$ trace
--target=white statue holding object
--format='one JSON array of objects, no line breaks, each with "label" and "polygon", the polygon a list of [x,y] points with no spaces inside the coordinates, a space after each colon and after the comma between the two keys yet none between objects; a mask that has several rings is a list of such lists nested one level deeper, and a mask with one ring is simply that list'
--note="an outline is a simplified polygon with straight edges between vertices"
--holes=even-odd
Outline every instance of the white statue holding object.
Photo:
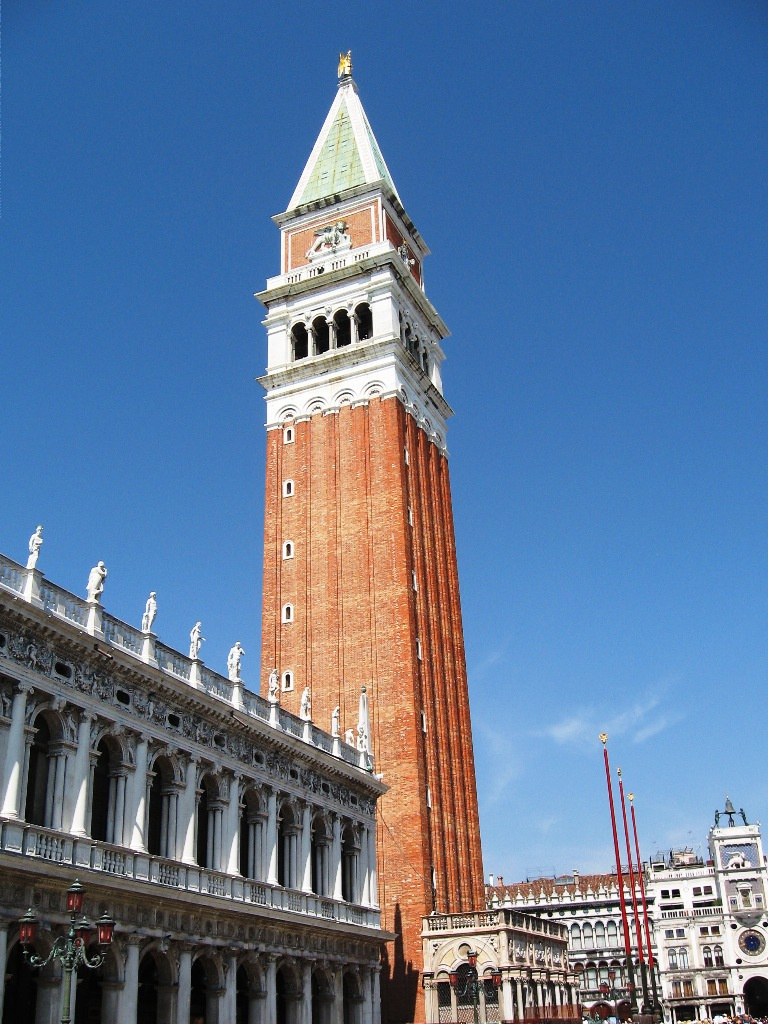
[{"label": "white statue holding object", "polygon": [[334,709],[332,714],[331,733],[333,737],[340,737],[340,706],[337,705]]},{"label": "white statue holding object", "polygon": [[144,613],[142,619],[142,632],[146,633],[150,632],[157,613],[157,609],[156,592],[151,592],[147,600]]},{"label": "white statue holding object", "polygon": [[309,687],[306,686],[302,694],[300,705],[300,718],[304,721],[311,721],[311,696]]},{"label": "white statue holding object", "polygon": [[205,638],[202,636],[201,627],[201,621],[197,621],[190,633],[190,650],[189,657],[194,660],[199,659],[199,653],[202,642],[205,642]]},{"label": "white statue holding object", "polygon": [[279,684],[279,680],[277,668],[273,668],[270,673],[268,679],[268,698],[271,703],[278,703]]},{"label": "white statue holding object", "polygon": [[357,750],[371,753],[370,738],[370,721],[368,701],[366,687],[362,686],[361,691],[357,729]]},{"label": "white statue holding object", "polygon": [[87,587],[87,599],[89,603],[96,604],[100,603],[100,596],[104,589],[104,582],[107,576],[107,570],[103,561],[99,561],[97,565],[91,569],[88,580]]},{"label": "white statue holding object", "polygon": [[241,659],[245,652],[238,640],[230,650],[227,659],[228,674],[229,680],[235,682],[240,682]]},{"label": "white statue holding object", "polygon": [[30,537],[29,544],[29,555],[27,563],[27,569],[35,568],[38,560],[40,549],[43,543],[43,539],[42,535],[43,529],[43,525],[38,525],[34,534]]}]

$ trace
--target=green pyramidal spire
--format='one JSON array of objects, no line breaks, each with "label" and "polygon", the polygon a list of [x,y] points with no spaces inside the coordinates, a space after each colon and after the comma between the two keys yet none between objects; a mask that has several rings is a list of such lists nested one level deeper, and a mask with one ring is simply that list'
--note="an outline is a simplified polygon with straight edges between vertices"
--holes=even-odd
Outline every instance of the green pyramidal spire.
[{"label": "green pyramidal spire", "polygon": [[352,188],[384,182],[399,201],[399,196],[359,98],[356,85],[351,76],[351,59],[348,55],[340,59],[338,91],[289,204],[286,212],[341,193]]}]

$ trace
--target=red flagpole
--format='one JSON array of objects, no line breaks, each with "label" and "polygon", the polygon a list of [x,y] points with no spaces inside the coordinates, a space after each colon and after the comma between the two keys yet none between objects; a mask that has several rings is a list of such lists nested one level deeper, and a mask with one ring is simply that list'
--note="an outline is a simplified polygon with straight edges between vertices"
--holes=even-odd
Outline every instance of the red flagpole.
[{"label": "red flagpole", "polygon": [[634,1003],[634,971],[633,967],[624,889],[623,876],[621,868],[619,847],[609,764],[607,749],[607,734],[603,733],[599,737],[603,745],[604,751],[604,761],[610,810],[614,844],[621,913],[624,932],[624,942],[631,997],[631,1003]]},{"label": "red flagpole", "polygon": [[648,954],[648,964],[651,974],[651,979],[654,998],[654,1010],[658,1002],[657,998],[653,955],[651,941],[649,920],[640,853],[634,804],[634,795],[630,792],[628,796],[630,806],[633,829],[641,897]]},{"label": "red flagpole", "polygon": [[646,1007],[649,1001],[648,997],[642,931],[639,917],[635,879],[628,827],[622,775],[620,766],[617,770],[624,830],[628,862],[632,900],[633,915],[636,931],[641,974],[641,980],[643,988],[643,1000]]}]

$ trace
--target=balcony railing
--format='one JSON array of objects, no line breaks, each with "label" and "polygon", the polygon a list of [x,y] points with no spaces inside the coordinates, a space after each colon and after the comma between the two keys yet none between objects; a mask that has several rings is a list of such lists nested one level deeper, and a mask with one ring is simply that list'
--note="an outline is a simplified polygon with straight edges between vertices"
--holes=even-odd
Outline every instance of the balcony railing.
[{"label": "balcony railing", "polygon": [[101,872],[114,878],[135,881],[195,894],[202,894],[235,904],[252,905],[306,917],[320,918],[375,929],[380,927],[379,909],[359,906],[316,894],[303,892],[159,857],[21,822],[0,819],[0,852],[29,859]]}]

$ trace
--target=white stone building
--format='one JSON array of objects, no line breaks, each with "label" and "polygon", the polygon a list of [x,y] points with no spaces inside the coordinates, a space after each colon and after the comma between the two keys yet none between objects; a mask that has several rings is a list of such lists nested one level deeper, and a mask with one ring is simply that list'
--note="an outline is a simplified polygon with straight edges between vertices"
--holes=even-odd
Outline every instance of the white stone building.
[{"label": "white stone building", "polygon": [[384,787],[373,775],[366,751],[360,752],[271,701],[244,690],[232,655],[230,680],[157,641],[148,604],[144,632],[114,618],[102,609],[99,592],[86,601],[48,582],[40,571],[0,557],[0,961],[0,1004],[3,1024],[49,1024],[60,1019],[62,994],[60,965],[33,972],[21,960],[17,921],[31,905],[40,922],[36,951],[44,956],[69,922],[64,907],[65,890],[78,877],[86,888],[85,914],[92,922],[106,911],[116,919],[115,940],[101,971],[80,971],[75,1020],[147,1024],[186,1024],[199,1017],[207,1024],[379,1024],[380,1008],[378,980],[382,941],[376,883],[375,808]]},{"label": "white stone building", "polygon": [[[481,1022],[560,1022],[579,1018],[576,976],[569,967],[567,951],[567,929],[561,924],[505,907],[466,914],[433,914],[423,919],[423,954],[426,1021],[430,1024],[473,1021],[477,999],[477,1019]],[[467,957],[470,950],[477,953],[478,992],[461,983],[466,979]],[[458,974],[458,991],[450,984],[451,971]]]},{"label": "white stone building", "polygon": [[709,857],[705,862],[690,850],[670,851],[668,856],[655,856],[650,864],[649,887],[654,893],[657,909],[656,932],[659,951],[665,1018],[672,1023],[745,1013],[761,1017],[768,1015],[768,917],[766,907],[768,875],[759,824],[748,824],[744,811],[736,811],[727,798],[725,810],[717,813],[708,837]]},{"label": "white stone building", "polygon": [[[624,1021],[631,1013],[630,980],[627,973],[620,898],[616,874],[584,874],[574,871],[572,875],[542,878],[505,885],[502,878],[492,879],[487,887],[488,908],[511,908],[559,925],[567,932],[569,965],[577,981],[579,1001],[585,1015],[605,1018],[613,1015]],[[636,930],[632,912],[631,891],[625,876],[624,893],[630,925],[630,939],[638,1004],[643,1000],[640,963],[637,954]],[[649,893],[649,919],[653,912],[653,900]],[[648,973],[648,989],[652,999],[652,981]],[[644,923],[640,914],[641,930]],[[655,945],[651,948],[655,958]]]}]

